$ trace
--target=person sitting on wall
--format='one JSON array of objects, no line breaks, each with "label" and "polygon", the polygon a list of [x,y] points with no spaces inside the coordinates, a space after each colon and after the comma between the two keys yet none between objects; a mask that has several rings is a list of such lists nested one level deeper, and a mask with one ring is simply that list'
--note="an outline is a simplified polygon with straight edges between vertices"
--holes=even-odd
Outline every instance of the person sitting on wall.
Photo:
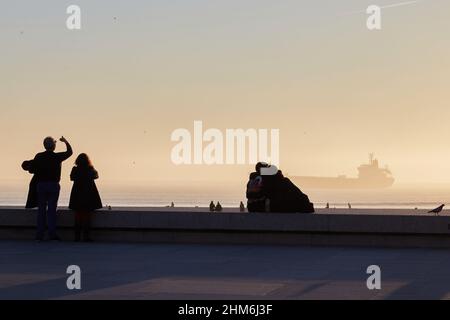
[{"label": "person sitting on wall", "polygon": [[247,184],[247,189],[246,194],[248,201],[247,207],[249,212],[287,212],[310,213],[314,213],[314,206],[309,200],[308,196],[301,191],[291,180],[283,176],[282,171],[278,170],[276,174],[272,175],[261,175],[261,169],[270,167],[267,163],[256,163],[256,171],[250,174],[249,182]]},{"label": "person sitting on wall", "polygon": [[269,164],[258,162],[255,167],[255,172],[250,173],[249,180],[247,184],[246,194],[247,202],[247,208],[249,212],[266,212],[265,206],[268,199],[267,190],[263,186],[263,177],[261,174],[261,168],[267,168]]}]

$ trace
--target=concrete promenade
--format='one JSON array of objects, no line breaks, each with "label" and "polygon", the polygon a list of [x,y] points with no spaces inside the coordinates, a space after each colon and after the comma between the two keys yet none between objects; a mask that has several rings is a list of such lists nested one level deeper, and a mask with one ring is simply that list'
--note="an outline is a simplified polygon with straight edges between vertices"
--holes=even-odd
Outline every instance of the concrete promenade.
[{"label": "concrete promenade", "polygon": [[[68,242],[51,242],[35,243],[31,241],[0,241],[0,299],[220,299],[424,299],[450,299],[450,251],[440,249],[406,249],[331,247],[225,245],[205,245],[98,243],[89,244]],[[71,291],[66,288],[66,267],[75,264],[81,267],[81,291]],[[381,267],[381,290],[368,290],[366,286],[366,268],[373,263]]]},{"label": "concrete promenade", "polygon": [[[16,208],[0,208],[0,299],[290,299],[450,299],[450,216],[445,212],[440,216],[433,216],[417,210],[321,210],[316,214],[254,214],[234,212],[210,213],[202,209],[116,209],[95,213],[92,236],[97,242],[90,244],[70,242],[73,237],[73,217],[71,212],[60,209],[58,225],[63,242],[34,242],[35,212]],[[66,270],[69,265],[79,265],[82,273],[82,291],[69,291],[66,286]],[[381,269],[381,290],[368,290],[366,269],[371,265],[378,265]]]}]

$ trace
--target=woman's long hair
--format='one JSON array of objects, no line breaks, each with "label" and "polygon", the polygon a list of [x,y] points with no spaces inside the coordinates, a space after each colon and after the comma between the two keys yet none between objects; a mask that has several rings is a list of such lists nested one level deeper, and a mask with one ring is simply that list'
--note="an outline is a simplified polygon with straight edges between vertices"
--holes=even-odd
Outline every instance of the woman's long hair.
[{"label": "woman's long hair", "polygon": [[93,168],[92,162],[91,161],[87,154],[83,153],[81,153],[76,159],[75,163],[77,167],[82,168]]}]

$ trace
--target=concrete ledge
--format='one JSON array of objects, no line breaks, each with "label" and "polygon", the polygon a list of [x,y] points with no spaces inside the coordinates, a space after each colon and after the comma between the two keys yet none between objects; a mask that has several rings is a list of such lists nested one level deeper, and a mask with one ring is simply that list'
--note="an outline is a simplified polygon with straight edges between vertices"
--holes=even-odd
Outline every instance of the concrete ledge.
[{"label": "concrete ledge", "polygon": [[[93,238],[98,241],[137,242],[209,243],[238,244],[328,245],[403,247],[443,247],[450,248],[450,216],[428,216],[397,214],[368,214],[367,210],[355,210],[350,214],[326,214],[322,211],[318,214],[232,213],[186,212],[151,209],[151,211],[137,210],[99,211],[93,216]],[[21,239],[33,239],[36,216],[36,210],[12,209],[0,209],[0,239],[16,240]],[[67,210],[60,210],[58,216],[58,226],[61,236],[65,239],[73,239],[73,213]]]}]

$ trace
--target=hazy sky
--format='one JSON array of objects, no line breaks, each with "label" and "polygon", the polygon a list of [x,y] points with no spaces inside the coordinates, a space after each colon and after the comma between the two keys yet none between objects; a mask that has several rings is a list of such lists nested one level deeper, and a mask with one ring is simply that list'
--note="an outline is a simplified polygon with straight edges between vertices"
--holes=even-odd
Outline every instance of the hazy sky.
[{"label": "hazy sky", "polygon": [[[41,151],[42,139],[47,135],[65,135],[72,143],[76,153],[88,152],[105,181],[216,180],[245,179],[250,166],[174,166],[169,157],[174,143],[170,141],[170,133],[179,127],[192,130],[193,120],[202,120],[206,128],[280,128],[281,167],[285,173],[304,175],[356,175],[356,166],[367,160],[368,152],[375,152],[382,164],[389,164],[398,182],[450,182],[450,97],[449,82],[450,60],[449,21],[450,2],[446,0],[425,0],[414,4],[384,9],[382,17],[382,31],[367,31],[365,9],[369,4],[390,5],[403,1],[389,0],[247,0],[37,1],[0,1],[0,144],[2,148],[0,178],[4,183],[30,178],[20,168],[20,162]],[[82,11],[82,31],[70,31],[65,27],[66,9],[69,4],[78,4]],[[66,176],[72,164],[67,163],[64,172]]]}]

